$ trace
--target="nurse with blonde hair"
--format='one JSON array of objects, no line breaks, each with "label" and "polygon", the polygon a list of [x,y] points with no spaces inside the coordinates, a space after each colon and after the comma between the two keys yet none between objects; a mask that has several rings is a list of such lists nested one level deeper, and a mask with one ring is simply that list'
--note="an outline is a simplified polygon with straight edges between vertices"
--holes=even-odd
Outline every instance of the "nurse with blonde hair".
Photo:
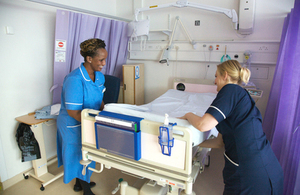
[{"label": "nurse with blonde hair", "polygon": [[192,125],[200,131],[204,132],[216,127],[219,132],[217,138],[204,141],[200,145],[201,147],[214,148],[218,148],[225,147],[224,157],[225,161],[225,166],[223,170],[223,178],[225,186],[223,194],[226,195],[253,195],[261,194],[266,195],[279,195],[283,194],[283,171],[262,129],[262,118],[260,112],[257,108],[254,101],[250,95],[240,84],[249,82],[250,76],[250,70],[241,66],[239,62],[235,60],[228,60],[218,65],[215,77],[215,83],[217,87],[218,94],[204,115],[200,117],[192,113],[188,113],[179,118],[188,120]]}]

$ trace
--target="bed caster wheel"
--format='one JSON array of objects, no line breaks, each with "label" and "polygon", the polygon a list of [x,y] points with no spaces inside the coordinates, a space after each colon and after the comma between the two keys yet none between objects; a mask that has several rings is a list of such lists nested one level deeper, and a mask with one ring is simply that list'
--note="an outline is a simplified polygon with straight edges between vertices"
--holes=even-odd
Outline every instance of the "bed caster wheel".
[{"label": "bed caster wheel", "polygon": [[206,157],[205,160],[205,167],[209,167],[210,165],[210,155]]},{"label": "bed caster wheel", "polygon": [[23,174],[24,179],[28,179],[30,177],[27,175]]},{"label": "bed caster wheel", "polygon": [[44,186],[42,184],[40,190],[43,191],[45,190]]}]

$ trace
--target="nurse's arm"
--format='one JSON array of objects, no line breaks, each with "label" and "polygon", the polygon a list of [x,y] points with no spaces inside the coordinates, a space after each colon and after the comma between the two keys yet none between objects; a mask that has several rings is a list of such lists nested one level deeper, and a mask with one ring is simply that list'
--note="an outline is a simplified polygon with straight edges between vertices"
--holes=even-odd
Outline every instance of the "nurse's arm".
[{"label": "nurse's arm", "polygon": [[203,132],[211,130],[214,127],[218,124],[218,122],[211,114],[207,113],[206,113],[201,117],[190,112],[190,113],[185,114],[183,117],[179,117],[182,119],[185,119],[189,121],[190,125],[191,124],[200,131]]},{"label": "nurse's arm", "polygon": [[224,147],[224,143],[222,137],[223,136],[219,133],[217,137],[218,138],[209,139],[204,141],[200,144],[199,145],[200,147],[209,148],[222,148]]},{"label": "nurse's arm", "polygon": [[67,110],[67,111],[69,115],[70,116],[80,122],[81,122],[81,110]]},{"label": "nurse's arm", "polygon": [[100,110],[101,112],[104,108],[104,104],[105,105],[103,101],[102,100],[101,108],[100,106]]}]

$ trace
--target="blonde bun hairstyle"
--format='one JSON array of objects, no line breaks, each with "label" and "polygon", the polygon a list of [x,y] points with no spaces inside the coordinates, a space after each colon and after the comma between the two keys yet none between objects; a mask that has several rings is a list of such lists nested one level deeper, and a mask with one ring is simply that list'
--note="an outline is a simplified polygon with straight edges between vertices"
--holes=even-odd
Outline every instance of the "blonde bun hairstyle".
[{"label": "blonde bun hairstyle", "polygon": [[243,82],[246,84],[248,83],[251,75],[251,73],[249,69],[241,66],[239,62],[235,60],[229,60],[217,65],[217,71],[221,74],[219,75],[224,76],[226,71],[229,77],[230,75],[230,81],[238,84],[242,84]]}]

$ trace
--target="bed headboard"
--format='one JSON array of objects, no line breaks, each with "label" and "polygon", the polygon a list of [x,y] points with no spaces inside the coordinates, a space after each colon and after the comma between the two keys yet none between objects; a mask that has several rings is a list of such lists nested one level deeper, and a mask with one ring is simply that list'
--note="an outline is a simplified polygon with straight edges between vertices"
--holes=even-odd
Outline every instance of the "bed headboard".
[{"label": "bed headboard", "polygon": [[183,91],[201,93],[217,93],[217,86],[215,85],[213,80],[201,79],[180,78],[179,78],[174,78],[173,83],[174,90],[175,89]]}]

